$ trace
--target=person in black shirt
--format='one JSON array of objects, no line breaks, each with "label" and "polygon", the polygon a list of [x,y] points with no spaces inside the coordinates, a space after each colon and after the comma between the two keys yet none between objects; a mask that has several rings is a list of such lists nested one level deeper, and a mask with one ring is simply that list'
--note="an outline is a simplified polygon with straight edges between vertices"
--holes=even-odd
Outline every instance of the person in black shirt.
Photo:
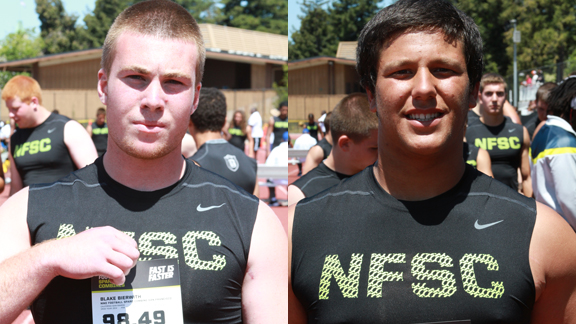
[{"label": "person in black shirt", "polygon": [[105,108],[99,108],[96,113],[96,121],[88,124],[86,128],[92,139],[94,143],[99,156],[102,156],[105,152],[107,147],[108,133],[108,128],[106,122],[106,112]]},{"label": "person in black shirt", "polygon": [[126,276],[141,260],[177,258],[181,276],[182,315],[185,323],[241,322],[248,323],[281,323],[287,320],[287,248],[284,229],[271,209],[224,178],[188,162],[181,154],[181,142],[198,102],[205,58],[203,41],[199,26],[187,10],[170,0],[141,1],[125,9],[114,21],[104,42],[102,68],[98,73],[98,92],[101,102],[107,106],[109,137],[107,152],[93,164],[72,174],[58,182],[23,189],[0,206],[0,319],[9,324],[30,305],[37,323],[92,323],[91,277],[105,276],[115,285],[125,284]]},{"label": "person in black shirt", "polygon": [[316,122],[314,118],[314,114],[310,113],[308,116],[308,122],[304,124],[306,125],[304,127],[308,129],[310,136],[317,140],[318,142],[318,132],[319,126]]},{"label": "person in black shirt", "polygon": [[225,139],[233,145],[242,151],[246,150],[245,149],[245,140],[253,141],[251,135],[247,127],[246,119],[243,111],[239,110],[236,110],[233,115],[233,119],[231,125],[226,124],[222,131]]},{"label": "person in black shirt", "polygon": [[[280,114],[276,117],[272,116],[269,121],[267,132],[267,152],[266,156],[268,156],[273,149],[282,143],[282,140],[284,132],[288,131],[288,102],[280,102],[278,110]],[[273,142],[271,142],[271,134],[274,134],[274,138]]]},{"label": "person in black shirt", "polygon": [[324,122],[325,132],[323,138],[314,146],[308,151],[306,158],[302,166],[302,175],[304,175],[308,172],[316,167],[324,160],[328,157],[332,149],[333,144],[332,141],[332,137],[330,127],[330,119],[332,112],[328,112],[324,118]]},{"label": "person in black shirt", "polygon": [[231,181],[248,192],[258,196],[257,165],[257,161],[249,157],[242,151],[222,138],[220,131],[226,120],[226,99],[220,90],[213,88],[202,88],[197,110],[190,117],[189,131],[198,146],[198,151],[188,159],[198,162],[200,166],[224,177]]},{"label": "person in black shirt", "polygon": [[291,323],[572,323],[576,320],[576,234],[564,220],[552,210],[466,165],[462,156],[464,129],[467,111],[476,104],[483,65],[481,35],[473,20],[457,9],[447,0],[400,0],[378,12],[359,35],[356,63],[361,82],[368,94],[371,109],[378,113],[378,159],[376,163],[328,190],[289,207],[290,269],[289,313]]},{"label": "person in black shirt", "polygon": [[364,93],[354,93],[345,97],[336,105],[330,117],[330,130],[335,144],[326,160],[291,184],[288,188],[288,204],[291,205],[306,197],[310,197],[337,184],[343,179],[354,175],[375,162],[377,157],[378,123],[376,115],[370,110],[368,99]]}]

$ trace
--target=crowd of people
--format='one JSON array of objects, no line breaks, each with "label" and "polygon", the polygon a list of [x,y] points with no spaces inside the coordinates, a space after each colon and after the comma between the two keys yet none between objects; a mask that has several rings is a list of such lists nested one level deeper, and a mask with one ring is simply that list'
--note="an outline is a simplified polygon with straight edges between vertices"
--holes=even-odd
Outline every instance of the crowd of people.
[{"label": "crowd of people", "polygon": [[[98,317],[91,286],[94,278],[108,279],[113,287],[129,284],[145,260],[178,259],[182,323],[507,323],[574,323],[576,319],[576,74],[556,84],[539,82],[532,116],[522,118],[506,98],[507,84],[500,74],[483,72],[482,40],[476,23],[447,0],[400,0],[378,12],[358,35],[357,70],[365,93],[348,93],[330,112],[322,111],[317,121],[311,112],[293,141],[289,133],[288,102],[281,102],[265,125],[257,108],[247,113],[228,106],[221,90],[201,86],[206,53],[199,27],[188,11],[171,0],[153,0],[136,3],[118,15],[106,37],[96,90],[103,105],[85,128],[76,121],[44,108],[39,82],[28,76],[14,76],[1,91],[12,121],[7,134],[0,130],[10,166],[10,197],[0,208],[0,323],[10,323],[23,314],[33,323],[110,323],[110,317]],[[258,167],[286,167],[290,150],[306,152],[293,183],[286,177],[259,183]],[[282,205],[276,196],[276,186],[287,186],[287,229],[271,207]],[[268,204],[259,199],[261,186],[269,191]],[[130,323],[125,312],[111,322]],[[0,167],[0,192],[7,181]]]}]

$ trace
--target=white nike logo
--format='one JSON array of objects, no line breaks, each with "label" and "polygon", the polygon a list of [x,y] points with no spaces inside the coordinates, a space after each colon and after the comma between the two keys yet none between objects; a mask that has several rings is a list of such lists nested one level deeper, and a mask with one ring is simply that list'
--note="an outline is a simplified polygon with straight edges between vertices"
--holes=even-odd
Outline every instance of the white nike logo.
[{"label": "white nike logo", "polygon": [[478,222],[478,220],[475,221],[474,227],[479,230],[481,230],[490,227],[499,223],[503,222],[503,220],[497,221],[495,222],[482,225],[481,226]]},{"label": "white nike logo", "polygon": [[51,129],[50,129],[46,132],[51,133],[57,129],[55,128]]},{"label": "white nike logo", "polygon": [[511,133],[515,130],[513,129],[509,129],[508,132]]},{"label": "white nike logo", "polygon": [[222,207],[222,206],[226,204],[224,203],[218,206],[214,205],[216,206],[203,207],[202,208],[200,203],[197,207],[197,211],[200,212],[208,211],[209,210]]}]

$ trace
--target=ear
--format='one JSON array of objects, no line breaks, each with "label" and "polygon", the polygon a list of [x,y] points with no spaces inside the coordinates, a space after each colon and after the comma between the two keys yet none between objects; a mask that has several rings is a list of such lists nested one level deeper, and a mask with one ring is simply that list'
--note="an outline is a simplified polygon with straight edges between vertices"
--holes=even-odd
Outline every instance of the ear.
[{"label": "ear", "polygon": [[377,112],[377,109],[376,100],[371,90],[367,87],[365,89],[367,94],[370,106],[370,110],[375,113]]},{"label": "ear", "polygon": [[107,76],[104,70],[100,69],[98,72],[98,84],[97,88],[99,97],[102,103],[102,104],[107,105]]},{"label": "ear", "polygon": [[479,83],[476,83],[476,84],[472,90],[470,91],[469,98],[469,109],[474,108],[477,104],[477,100],[480,95],[479,90]]},{"label": "ear", "polygon": [[198,107],[200,92],[202,86],[202,82],[198,82],[195,87],[194,92],[194,96],[192,108],[191,114],[193,114],[197,108]]},{"label": "ear", "polygon": [[35,112],[38,106],[39,106],[39,102],[38,98],[33,96],[33,97],[30,98],[30,103],[29,103],[32,107],[34,110]]},{"label": "ear", "polygon": [[352,142],[352,140],[345,135],[341,135],[338,139],[337,144],[340,149],[345,152],[346,152],[350,151]]}]

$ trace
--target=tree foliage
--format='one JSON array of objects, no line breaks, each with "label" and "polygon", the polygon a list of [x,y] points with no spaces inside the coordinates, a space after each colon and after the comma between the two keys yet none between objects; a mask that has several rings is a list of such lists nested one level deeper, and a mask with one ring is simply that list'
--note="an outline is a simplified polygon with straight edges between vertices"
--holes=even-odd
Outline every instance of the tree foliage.
[{"label": "tree foliage", "polygon": [[116,16],[126,8],[129,4],[129,0],[96,0],[93,12],[86,15],[83,20],[85,26],[81,26],[77,27],[78,41],[84,49],[101,47],[103,45],[106,35]]},{"label": "tree foliage", "polygon": [[300,29],[292,33],[292,42],[289,43],[289,60],[296,60],[319,56],[334,56],[335,52],[334,46],[337,44],[336,37],[332,25],[327,23],[329,16],[328,12],[321,7],[325,4],[319,0],[303,0],[301,9],[304,15],[298,17],[301,21]]},{"label": "tree foliage", "polygon": [[286,0],[253,0],[249,1],[241,0],[221,0],[220,2],[224,5],[219,23],[228,26],[265,32],[284,35],[288,35],[288,4]]},{"label": "tree foliage", "polygon": [[81,49],[81,45],[77,43],[76,29],[75,25],[78,17],[74,15],[67,14],[64,8],[61,0],[36,0],[36,9],[40,22],[41,36],[44,42],[43,50],[45,54],[59,53]]},{"label": "tree foliage", "polygon": [[[19,29],[14,33],[10,33],[2,40],[0,40],[0,62],[11,61],[40,56],[42,53],[43,44],[42,39],[36,36],[33,29]],[[7,81],[14,76],[20,74],[29,75],[29,73],[23,73],[7,71],[0,71],[0,88],[3,88]]]}]

